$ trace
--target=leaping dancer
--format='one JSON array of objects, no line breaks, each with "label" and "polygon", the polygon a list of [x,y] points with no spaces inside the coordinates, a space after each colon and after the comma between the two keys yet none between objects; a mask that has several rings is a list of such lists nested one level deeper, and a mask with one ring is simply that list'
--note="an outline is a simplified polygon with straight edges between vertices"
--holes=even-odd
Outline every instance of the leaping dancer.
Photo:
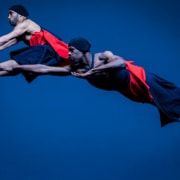
[{"label": "leaping dancer", "polygon": [[[5,49],[16,44],[21,41],[25,42],[25,44],[29,46],[12,52],[10,54],[11,59],[0,63],[0,76],[6,76],[17,75],[17,72],[10,71],[11,68],[16,65],[35,64],[43,64],[51,66],[54,65],[66,65],[70,63],[68,59],[68,45],[59,38],[50,32],[43,28],[38,24],[30,19],[28,19],[29,14],[25,7],[21,5],[14,5],[9,8],[9,17],[8,15],[9,22],[14,28],[11,32],[7,34],[0,37],[0,51]],[[31,82],[37,75],[30,73],[24,72],[23,74],[28,82]],[[9,69],[9,71],[5,71],[3,68]]]},{"label": "leaping dancer", "polygon": [[180,114],[180,88],[174,84],[152,73],[146,72],[144,68],[139,66],[134,65],[134,61],[128,61],[121,57],[113,54],[111,51],[107,51],[100,53],[92,54],[90,51],[91,44],[87,40],[83,38],[73,38],[69,43],[69,57],[73,63],[71,65],[64,67],[56,67],[39,64],[35,65],[22,65],[14,66],[14,70],[25,72],[32,72],[40,74],[59,75],[72,75],[77,77],[86,79],[90,84],[98,88],[112,91],[112,90],[116,91],[120,93],[131,100],[136,102],[147,103],[155,106],[158,110],[160,114],[161,126],[165,125],[172,122],[179,122]]}]

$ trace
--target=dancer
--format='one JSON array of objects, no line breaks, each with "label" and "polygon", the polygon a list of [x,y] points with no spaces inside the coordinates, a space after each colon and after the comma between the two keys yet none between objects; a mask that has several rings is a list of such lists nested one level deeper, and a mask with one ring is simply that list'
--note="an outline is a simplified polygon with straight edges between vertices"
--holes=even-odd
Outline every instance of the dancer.
[{"label": "dancer", "polygon": [[[27,47],[11,52],[10,51],[10,55],[11,59],[0,63],[0,76],[17,75],[17,72],[10,71],[11,68],[13,66],[20,64],[20,65],[29,64],[35,64],[58,65],[64,65],[70,63],[68,59],[68,45],[59,38],[46,30],[36,23],[30,19],[28,19],[29,14],[25,7],[21,5],[14,5],[9,8],[9,15],[8,17],[10,25],[14,26],[14,29],[9,33],[0,37],[0,51],[5,49],[16,44],[21,41],[28,45]],[[28,82],[31,82],[37,75],[30,73],[24,72],[23,74]],[[9,71],[4,71],[3,68],[7,67]]]},{"label": "dancer", "polygon": [[14,70],[32,72],[40,74],[59,75],[72,75],[77,77],[86,79],[90,84],[100,89],[112,91],[112,90],[116,91],[120,93],[131,100],[136,102],[147,103],[157,107],[160,114],[161,126],[165,125],[172,122],[178,122],[180,117],[180,88],[174,84],[160,77],[153,73],[146,72],[144,68],[139,66],[134,65],[134,61],[128,61],[121,57],[113,54],[111,51],[107,51],[100,53],[92,54],[90,51],[91,44],[87,40],[83,38],[73,38],[69,43],[69,57],[72,63],[72,64],[65,67],[54,67],[40,64],[36,65],[28,65],[14,66]]}]

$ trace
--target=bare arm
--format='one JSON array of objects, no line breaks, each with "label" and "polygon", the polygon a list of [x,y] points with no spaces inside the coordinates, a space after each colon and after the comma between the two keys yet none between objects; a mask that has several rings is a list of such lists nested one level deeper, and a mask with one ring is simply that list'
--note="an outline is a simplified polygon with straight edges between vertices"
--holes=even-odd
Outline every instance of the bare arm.
[{"label": "bare arm", "polygon": [[98,65],[94,68],[92,70],[93,72],[97,72],[109,70],[117,68],[124,68],[126,66],[125,61],[122,57],[115,55],[110,51],[106,51],[103,53],[98,53],[96,58],[98,58],[96,59],[103,62],[98,64],[100,65]]},{"label": "bare arm", "polygon": [[3,50],[18,43],[18,41],[15,37],[14,39],[12,39],[8,41],[1,46],[0,45],[0,50]]},{"label": "bare arm", "polygon": [[12,32],[9,33],[0,37],[0,50],[4,50],[4,49],[9,47],[17,43],[18,41],[18,37],[19,37],[24,34],[27,30],[29,23],[24,21],[23,23],[17,25]]},{"label": "bare arm", "polygon": [[68,66],[60,67],[50,66],[39,64],[35,64],[33,65],[17,65],[13,67],[14,72],[15,71],[24,72],[26,71],[31,72],[38,74],[47,75],[55,75],[62,76],[71,75],[70,71],[70,67]]},{"label": "bare arm", "polygon": [[111,51],[106,51],[103,53],[97,53],[95,56],[95,60],[94,58],[95,63],[95,67],[92,69],[84,73],[72,72],[70,73],[74,76],[81,78],[87,78],[93,74],[97,73],[98,72],[104,72],[118,68],[124,68],[126,66],[125,61],[123,58],[113,54]]}]

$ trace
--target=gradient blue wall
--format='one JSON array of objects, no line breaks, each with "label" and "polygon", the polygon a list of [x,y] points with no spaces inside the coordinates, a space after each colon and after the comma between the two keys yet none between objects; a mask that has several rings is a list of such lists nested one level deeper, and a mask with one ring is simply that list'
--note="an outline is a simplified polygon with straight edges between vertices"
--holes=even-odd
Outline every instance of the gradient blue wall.
[{"label": "gradient blue wall", "polygon": [[[32,84],[28,84],[21,75],[14,77],[0,77],[0,180],[104,180],[180,180],[180,124],[176,123],[160,128],[159,115],[156,108],[146,104],[132,102],[116,92],[107,92],[93,87],[85,81],[74,77],[62,77],[42,76],[37,78]],[[30,10],[30,18],[57,34],[66,42],[75,37],[81,36],[87,38],[92,44],[92,52],[100,52],[106,50],[110,50],[128,60],[134,60],[137,65],[142,65],[147,70],[155,73],[180,86],[180,22],[180,2],[176,0],[146,0],[126,0],[96,1],[68,0],[62,1],[58,0],[36,1],[17,1],[13,0],[8,1],[2,0],[0,8],[1,15],[0,24],[0,36],[12,30],[7,19],[8,9],[12,4],[21,3]],[[21,43],[0,53],[0,62],[9,59],[9,52],[25,45]]]}]

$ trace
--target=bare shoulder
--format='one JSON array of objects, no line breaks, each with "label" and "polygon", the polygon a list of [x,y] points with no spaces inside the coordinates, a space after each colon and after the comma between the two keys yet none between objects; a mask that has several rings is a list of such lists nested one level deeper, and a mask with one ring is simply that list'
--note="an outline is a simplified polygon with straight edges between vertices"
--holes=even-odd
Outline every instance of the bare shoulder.
[{"label": "bare shoulder", "polygon": [[113,56],[114,55],[112,51],[107,50],[103,52],[105,53],[104,54],[108,56]]},{"label": "bare shoulder", "polygon": [[114,55],[111,51],[103,51],[105,52],[96,53],[94,57],[95,61],[98,61],[96,62],[101,61],[101,64],[103,60],[104,63],[108,63],[106,62],[109,61],[113,59]]},{"label": "bare shoulder", "polygon": [[111,59],[115,56],[112,51],[106,50],[108,51],[104,51],[104,53],[103,53],[105,57],[108,57],[106,58]]},{"label": "bare shoulder", "polygon": [[28,31],[30,31],[32,33],[41,31],[41,29],[40,25],[33,21],[29,19],[27,19],[26,22],[28,25]]},{"label": "bare shoulder", "polygon": [[103,55],[105,56],[106,55],[113,55],[113,53],[111,51],[107,50],[106,51],[97,53],[94,55],[98,56]]},{"label": "bare shoulder", "polygon": [[23,21],[25,23],[29,25],[34,25],[39,26],[38,23],[37,23],[34,21],[30,19],[27,19]]},{"label": "bare shoulder", "polygon": [[16,29],[23,29],[27,32],[32,33],[41,31],[41,29],[40,25],[39,25],[33,21],[29,19],[24,20],[22,23],[21,23],[16,26]]}]

